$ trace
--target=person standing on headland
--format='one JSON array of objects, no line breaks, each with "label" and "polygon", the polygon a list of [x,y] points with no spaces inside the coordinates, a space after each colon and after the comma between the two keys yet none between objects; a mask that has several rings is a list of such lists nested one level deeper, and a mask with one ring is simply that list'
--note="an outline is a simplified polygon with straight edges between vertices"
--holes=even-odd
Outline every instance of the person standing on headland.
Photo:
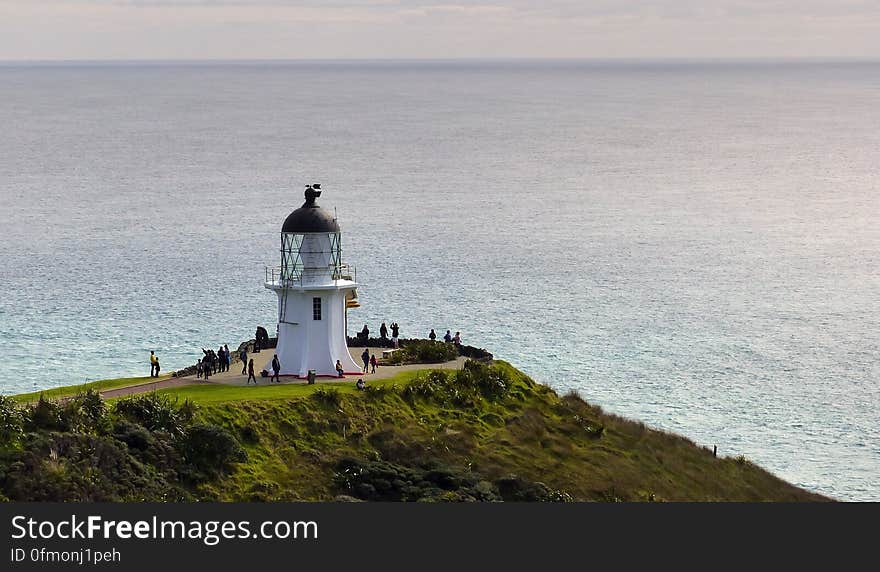
[{"label": "person standing on headland", "polygon": [[247,346],[245,345],[242,349],[239,356],[241,361],[243,365],[242,373],[243,375],[247,373],[248,361]]},{"label": "person standing on headland", "polygon": [[370,358],[371,372],[372,373],[376,373],[377,361],[375,354],[372,354]]},{"label": "person standing on headland", "polygon": [[231,353],[228,347],[228,344],[224,344],[224,352],[226,360],[226,371],[230,371],[229,370],[231,366]]},{"label": "person standing on headland", "polygon": [[363,369],[363,373],[367,373],[370,357],[369,351],[366,348],[363,353],[361,355],[362,360],[364,364]]},{"label": "person standing on headland", "polygon": [[255,386],[257,383],[254,373],[254,362],[252,357],[247,363],[246,368],[247,368],[248,378],[246,384],[249,384],[251,379],[253,379]]},{"label": "person standing on headland", "polygon": [[432,328],[428,336],[431,341],[435,341],[437,336],[433,328]]},{"label": "person standing on headland", "polygon": [[159,371],[159,361],[153,350],[150,350],[150,358],[151,370],[150,377],[158,377]]},{"label": "person standing on headland", "polygon": [[381,343],[382,347],[387,347],[388,329],[386,326],[385,322],[382,322],[380,328],[380,335]]},{"label": "person standing on headland", "polygon": [[269,345],[269,339],[267,330],[261,326],[257,326],[255,334],[255,343],[253,353],[259,353],[261,349],[267,349]]},{"label": "person standing on headland", "polygon": [[203,359],[199,358],[196,365],[197,379],[201,379],[203,371],[203,367],[202,360]]},{"label": "person standing on headland", "polygon": [[218,358],[218,369],[220,373],[226,371],[226,367],[227,363],[226,354],[223,346],[219,346],[217,354]]},{"label": "person standing on headland", "polygon": [[395,322],[391,324],[392,335],[391,342],[394,349],[399,349],[399,325]]},{"label": "person standing on headland", "polygon": [[447,343],[451,343],[452,341],[452,337],[450,329],[449,331],[448,329],[446,333],[444,336],[444,341]]},{"label": "person standing on headland", "polygon": [[280,379],[279,374],[281,366],[276,353],[274,356],[272,362],[272,366],[273,374],[270,378],[270,384],[273,378],[278,383],[280,383]]},{"label": "person standing on headland", "polygon": [[457,346],[461,345],[461,338],[460,333],[458,330],[455,335],[452,339],[453,343]]}]

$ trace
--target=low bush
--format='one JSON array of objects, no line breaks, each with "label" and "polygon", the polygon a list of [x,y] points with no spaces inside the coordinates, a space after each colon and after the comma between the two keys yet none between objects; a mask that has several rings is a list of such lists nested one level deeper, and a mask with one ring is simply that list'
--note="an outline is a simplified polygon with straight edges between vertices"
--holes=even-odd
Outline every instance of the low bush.
[{"label": "low bush", "polygon": [[496,400],[505,396],[509,391],[512,385],[512,381],[506,371],[497,366],[492,366],[473,360],[468,360],[461,369],[455,373],[454,379],[457,386],[472,388],[484,397],[490,400]]},{"label": "low bush", "polygon": [[62,416],[62,407],[57,403],[47,399],[41,394],[37,403],[26,409],[26,419],[25,428],[29,431],[61,431],[65,430],[66,426],[65,420]]},{"label": "low bush", "polygon": [[177,442],[178,449],[186,466],[190,470],[185,472],[187,477],[196,481],[202,481],[211,479],[231,470],[234,463],[247,461],[247,453],[227,430],[216,425],[197,424],[187,429],[185,433]]},{"label": "low bush", "polygon": [[412,363],[440,363],[452,361],[458,358],[458,351],[455,345],[443,342],[439,342],[427,340],[411,340],[397,351],[393,352],[386,362],[392,365],[396,365]]},{"label": "low bush", "polygon": [[24,435],[24,429],[25,421],[23,412],[18,406],[13,398],[5,396],[0,396],[0,448],[11,447],[16,446],[20,441]]},{"label": "low bush", "polygon": [[174,436],[178,436],[183,434],[187,425],[193,422],[196,406],[187,400],[181,407],[167,396],[153,392],[134,396],[118,401],[113,408],[115,414],[132,422],[142,425],[151,431],[165,431]]},{"label": "low bush", "polygon": [[549,487],[542,483],[530,481],[513,475],[490,481],[479,474],[464,468],[435,463],[415,466],[409,466],[383,461],[369,461],[352,458],[344,458],[337,464],[334,481],[338,491],[362,500],[375,501],[411,501],[415,502],[480,501],[564,502],[573,500],[569,494]]},{"label": "low bush", "polygon": [[338,407],[341,405],[342,399],[341,393],[335,389],[330,389],[320,388],[311,394],[311,398],[324,405]]}]

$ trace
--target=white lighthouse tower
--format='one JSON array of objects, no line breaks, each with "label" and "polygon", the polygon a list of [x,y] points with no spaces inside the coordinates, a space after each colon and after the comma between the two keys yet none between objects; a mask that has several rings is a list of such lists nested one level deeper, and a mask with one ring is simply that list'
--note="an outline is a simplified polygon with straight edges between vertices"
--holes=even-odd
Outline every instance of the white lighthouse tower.
[{"label": "white lighthouse tower", "polygon": [[[274,290],[278,297],[278,337],[275,352],[280,360],[280,375],[307,377],[309,370],[314,370],[317,376],[338,376],[335,365],[339,360],[346,373],[358,374],[362,370],[352,358],[347,347],[347,308],[357,306],[356,281],[354,269],[341,262],[341,231],[334,215],[317,205],[316,200],[321,194],[320,185],[314,184],[305,189],[305,203],[286,218],[281,229],[281,267],[266,268],[266,288]],[[271,358],[263,369],[272,372]]]}]

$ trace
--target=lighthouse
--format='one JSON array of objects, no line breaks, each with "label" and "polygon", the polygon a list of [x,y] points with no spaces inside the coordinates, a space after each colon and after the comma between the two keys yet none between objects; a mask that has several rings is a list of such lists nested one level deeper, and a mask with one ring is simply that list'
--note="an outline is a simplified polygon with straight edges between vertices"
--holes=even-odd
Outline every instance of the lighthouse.
[{"label": "lighthouse", "polygon": [[[352,358],[347,347],[347,308],[358,306],[355,269],[342,262],[341,232],[335,215],[316,204],[321,192],[319,183],[306,186],[304,204],[288,215],[281,228],[281,266],[267,267],[265,287],[276,292],[278,300],[278,321],[276,353],[281,365],[280,375],[306,377],[311,369],[318,376],[337,376],[336,363],[338,359],[346,373],[359,374],[361,369]],[[271,358],[262,370],[272,372]]]}]

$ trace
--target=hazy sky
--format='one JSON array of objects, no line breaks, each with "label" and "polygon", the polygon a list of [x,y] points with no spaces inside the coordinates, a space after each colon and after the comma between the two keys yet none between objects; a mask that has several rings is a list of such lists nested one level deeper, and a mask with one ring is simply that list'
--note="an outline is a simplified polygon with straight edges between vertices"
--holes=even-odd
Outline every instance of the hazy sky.
[{"label": "hazy sky", "polygon": [[0,0],[0,60],[57,59],[143,59],[531,57],[624,58],[683,57],[691,58],[826,57],[880,58],[880,0],[355,0]]}]

